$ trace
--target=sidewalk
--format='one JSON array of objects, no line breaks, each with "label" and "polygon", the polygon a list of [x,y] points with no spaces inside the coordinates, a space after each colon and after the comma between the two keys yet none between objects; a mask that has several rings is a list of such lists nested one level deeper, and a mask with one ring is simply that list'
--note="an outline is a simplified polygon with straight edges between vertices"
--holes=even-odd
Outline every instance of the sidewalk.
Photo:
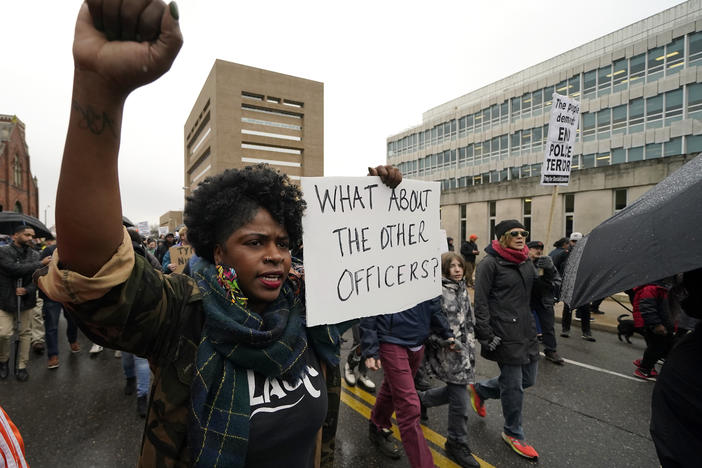
[{"label": "sidewalk", "polygon": [[[629,312],[611,298],[607,298],[602,303],[598,309],[605,314],[591,314],[595,320],[591,322],[591,329],[596,330],[617,333],[617,317],[622,314],[629,314],[629,319],[631,317]],[[618,294],[613,297],[628,308],[631,309],[631,305],[628,298],[625,294]],[[555,321],[560,324],[562,315],[563,302],[559,302],[555,307]],[[573,323],[571,327],[579,328],[579,323],[575,319],[575,315],[573,312]],[[560,328],[556,328],[557,336],[560,332]]]}]

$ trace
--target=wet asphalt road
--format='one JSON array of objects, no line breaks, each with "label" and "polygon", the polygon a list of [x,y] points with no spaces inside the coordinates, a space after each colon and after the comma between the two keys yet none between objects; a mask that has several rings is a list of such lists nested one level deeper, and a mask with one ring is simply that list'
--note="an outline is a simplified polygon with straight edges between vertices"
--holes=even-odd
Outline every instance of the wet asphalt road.
[{"label": "wet asphalt road", "polygon": [[[641,356],[645,344],[637,337],[632,345],[620,343],[614,334],[594,331],[597,343],[588,343],[577,337],[559,340],[559,353],[573,362],[561,367],[541,359],[536,386],[526,391],[524,410],[524,426],[527,439],[541,455],[538,463],[527,461],[514,454],[500,438],[503,423],[499,401],[487,401],[487,417],[483,419],[471,412],[469,420],[471,449],[485,464],[502,467],[538,466],[547,467],[656,467],[658,463],[648,429],[652,383],[630,379],[633,369],[632,361]],[[19,427],[25,439],[28,460],[33,468],[54,467],[134,467],[140,444],[143,422],[137,415],[135,397],[123,395],[124,380],[119,359],[114,359],[112,350],[106,350],[95,358],[88,357],[89,342],[80,334],[82,353],[71,355],[63,333],[65,323],[62,318],[60,332],[60,367],[55,370],[46,370],[46,356],[33,356],[29,366],[30,380],[21,384],[12,377],[0,383],[0,403]],[[367,419],[374,396],[357,389],[343,389],[335,466],[401,468],[409,466],[405,455],[398,461],[385,460],[370,444],[367,437]],[[426,432],[437,466],[456,466],[444,457],[443,438],[446,434],[446,407],[430,409]],[[476,368],[480,379],[497,375],[497,365],[479,358]],[[373,374],[374,381],[380,385],[382,372]],[[343,345],[343,358],[351,345],[350,341]]]}]

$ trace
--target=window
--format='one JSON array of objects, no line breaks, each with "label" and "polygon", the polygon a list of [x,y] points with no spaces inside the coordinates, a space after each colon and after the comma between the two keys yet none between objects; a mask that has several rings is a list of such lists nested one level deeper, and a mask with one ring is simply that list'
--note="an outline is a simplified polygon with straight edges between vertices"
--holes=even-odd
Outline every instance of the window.
[{"label": "window", "polygon": [[612,65],[607,65],[607,66],[599,68],[597,72],[598,77],[597,96],[601,96],[605,95],[610,94],[611,90]]},{"label": "window", "polygon": [[588,154],[586,155],[582,155],[581,159],[582,163],[581,166],[582,169],[586,169],[595,167],[595,154]]},{"label": "window", "polygon": [[[461,243],[467,239],[467,204],[460,204],[460,239]],[[459,247],[460,250],[460,244]]]},{"label": "window", "polygon": [[508,152],[509,148],[508,139],[509,139],[507,134],[506,134],[499,136],[499,149],[500,147],[499,154],[499,159],[506,159],[508,156]]},{"label": "window", "polygon": [[470,166],[474,164],[474,157],[473,144],[469,144],[471,145],[466,146],[466,165]]},{"label": "window", "polygon": [[682,154],[682,137],[677,137],[672,139],[665,143],[664,148],[664,156],[672,156]]},{"label": "window", "polygon": [[702,119],[702,83],[696,83],[687,86],[687,95],[688,99],[687,106],[687,117],[694,119]]},{"label": "window", "polygon": [[658,128],[662,127],[662,120],[663,98],[663,94],[652,97],[646,99],[646,128]]},{"label": "window", "polygon": [[19,202],[21,201],[16,201],[14,208],[14,212],[19,213],[23,213],[23,211],[22,204]]},{"label": "window", "polygon": [[[16,153],[13,160],[13,179],[14,185],[18,187],[22,187],[22,168],[19,157]],[[21,212],[21,210],[17,212]]]},{"label": "window", "polygon": [[601,153],[597,155],[596,162],[596,166],[599,167],[606,166],[610,165],[611,157],[611,153]]},{"label": "window", "polygon": [[634,133],[639,132],[643,130],[644,114],[644,98],[637,98],[629,102],[629,133]]},{"label": "window", "polygon": [[583,126],[583,141],[591,141],[596,139],[596,117],[595,113],[588,112],[582,115],[583,119],[582,128]]},{"label": "window", "polygon": [[473,132],[474,128],[474,118],[472,114],[465,117],[466,121],[466,134],[470,134]]},{"label": "window", "polygon": [[451,139],[454,140],[455,140],[456,136],[456,119],[452,119],[449,123],[450,127],[450,131]]},{"label": "window", "polygon": [[627,206],[627,189],[614,189],[614,213],[617,213],[623,209]]},{"label": "window", "polygon": [[699,66],[702,62],[702,31],[700,31],[689,35],[689,66]]},{"label": "window", "polygon": [[644,148],[642,147],[633,147],[628,150],[628,162],[644,160],[643,159],[643,152]]},{"label": "window", "polygon": [[648,65],[647,82],[652,82],[657,80],[662,77],[663,73],[664,61],[665,57],[664,48],[663,46],[648,50],[648,54],[647,63]]},{"label": "window", "polygon": [[475,143],[474,148],[474,165],[478,165],[482,163],[482,150],[483,148],[482,143]]},{"label": "window", "polygon": [[665,93],[665,125],[667,126],[674,122],[682,119],[683,95],[683,91],[681,88],[671,91]]},{"label": "window", "polygon": [[635,56],[630,59],[630,66],[629,81],[630,85],[633,81],[635,83],[642,79],[645,75],[645,54],[641,54],[636,56]]},{"label": "window", "polygon": [[512,156],[515,156],[520,154],[520,141],[521,131],[517,131],[511,135],[510,150]]},{"label": "window", "polygon": [[568,85],[567,80],[563,80],[556,85],[556,93],[560,94],[561,95],[567,95],[568,93]]},{"label": "window", "polygon": [[651,159],[660,158],[662,154],[662,144],[658,143],[659,144],[654,143],[645,145],[645,157],[647,160]]},{"label": "window", "polygon": [[521,150],[522,154],[527,154],[530,152],[531,140],[531,129],[521,130]]},{"label": "window", "polygon": [[509,101],[505,100],[500,106],[500,123],[503,124],[507,122],[508,122],[509,114]]},{"label": "window", "polygon": [[564,208],[565,217],[564,221],[565,225],[565,236],[568,238],[573,231],[574,227],[575,194],[564,194]]},{"label": "window", "polygon": [[[531,198],[523,198],[522,201],[522,211],[523,223],[526,231],[531,232],[531,216],[532,202]],[[526,240],[527,242],[531,240],[531,234]]]},{"label": "window", "polygon": [[610,134],[610,116],[611,110],[608,108],[601,110],[597,112],[597,139],[604,139],[609,138]]},{"label": "window", "polygon": [[702,135],[696,136],[686,136],[686,152],[689,154],[693,153],[702,152]]},{"label": "window", "polygon": [[543,104],[543,92],[541,89],[533,92],[532,95],[532,116],[538,116],[542,114]]},{"label": "window", "polygon": [[531,177],[531,166],[529,165],[522,165],[520,169],[520,177],[523,178]]},{"label": "window", "polygon": [[537,127],[532,129],[531,133],[532,141],[532,152],[538,152],[542,151],[543,139],[543,131],[542,127]]},{"label": "window", "polygon": [[612,150],[612,153],[611,164],[618,164],[626,162],[626,150],[623,148],[617,148]]},{"label": "window", "polygon": [[568,95],[572,97],[577,98],[580,94],[580,75],[578,74],[568,79]]},{"label": "window", "polygon": [[489,225],[490,239],[495,239],[495,232],[496,210],[496,201],[488,201],[489,215]]},{"label": "window", "polygon": [[475,130],[477,132],[482,131],[483,116],[481,112],[477,112],[474,114],[474,118]]},{"label": "window", "polygon": [[519,167],[510,167],[510,180],[515,180],[520,178],[520,172]]},{"label": "window", "polygon": [[684,62],[684,44],[685,38],[683,36],[673,40],[673,41],[667,45],[666,56],[666,75],[670,75],[679,72]]},{"label": "window", "polygon": [[626,88],[628,79],[627,70],[628,66],[628,62],[626,58],[614,61],[612,74],[613,80],[613,91],[616,92],[620,91]]},{"label": "window", "polygon": [[554,90],[553,86],[550,86],[543,89],[543,96],[544,102],[543,107],[546,112],[550,111],[550,110],[552,103],[552,96],[554,92]]},{"label": "window", "polygon": [[514,97],[516,98],[511,98],[510,103],[511,101],[511,122],[514,122],[521,117],[521,98],[519,97]]},{"label": "window", "polygon": [[612,109],[612,134],[626,133],[627,109],[627,105],[620,105]]},{"label": "window", "polygon": [[584,73],[583,86],[583,92],[585,98],[589,98],[593,97],[596,91],[597,73],[596,69],[588,72]]},{"label": "window", "polygon": [[491,110],[488,106],[488,108],[484,109],[482,113],[482,117],[483,131],[488,129],[490,128],[491,116]]},{"label": "window", "polygon": [[572,171],[577,170],[581,168],[580,163],[580,155],[574,155],[572,156],[571,165],[571,169]]},{"label": "window", "polygon": [[539,176],[541,175],[542,163],[538,163],[536,164],[532,164],[531,167],[531,175],[534,176]]},{"label": "window", "polygon": [[490,109],[491,115],[491,123],[493,126],[498,124],[500,119],[500,114],[499,116],[500,109],[498,105],[494,104],[495,105],[492,105]]},{"label": "window", "polygon": [[527,93],[523,94],[521,98],[522,119],[530,116],[532,99],[531,98],[531,93],[527,92]]}]

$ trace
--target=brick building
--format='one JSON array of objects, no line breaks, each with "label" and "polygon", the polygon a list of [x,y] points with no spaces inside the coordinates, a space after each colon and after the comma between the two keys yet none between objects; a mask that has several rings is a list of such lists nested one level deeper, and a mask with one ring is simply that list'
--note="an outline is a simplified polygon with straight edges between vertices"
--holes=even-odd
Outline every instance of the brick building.
[{"label": "brick building", "polygon": [[36,177],[32,177],[28,147],[25,138],[25,124],[15,116],[0,114],[0,211],[13,211],[28,214],[38,218],[38,186]]}]

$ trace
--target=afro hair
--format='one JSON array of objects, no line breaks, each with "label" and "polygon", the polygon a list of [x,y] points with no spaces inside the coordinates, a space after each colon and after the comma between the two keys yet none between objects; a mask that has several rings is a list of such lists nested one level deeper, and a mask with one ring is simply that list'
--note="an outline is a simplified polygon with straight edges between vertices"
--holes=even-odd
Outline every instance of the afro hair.
[{"label": "afro hair", "polygon": [[233,232],[252,220],[260,208],[266,209],[277,222],[284,226],[288,234],[291,248],[295,248],[302,242],[302,215],[306,206],[300,189],[289,181],[288,177],[264,164],[260,164],[240,169],[229,169],[218,175],[206,178],[187,200],[184,212],[184,223],[188,228],[188,239],[198,256],[214,263],[214,250],[217,245],[224,245]]}]

